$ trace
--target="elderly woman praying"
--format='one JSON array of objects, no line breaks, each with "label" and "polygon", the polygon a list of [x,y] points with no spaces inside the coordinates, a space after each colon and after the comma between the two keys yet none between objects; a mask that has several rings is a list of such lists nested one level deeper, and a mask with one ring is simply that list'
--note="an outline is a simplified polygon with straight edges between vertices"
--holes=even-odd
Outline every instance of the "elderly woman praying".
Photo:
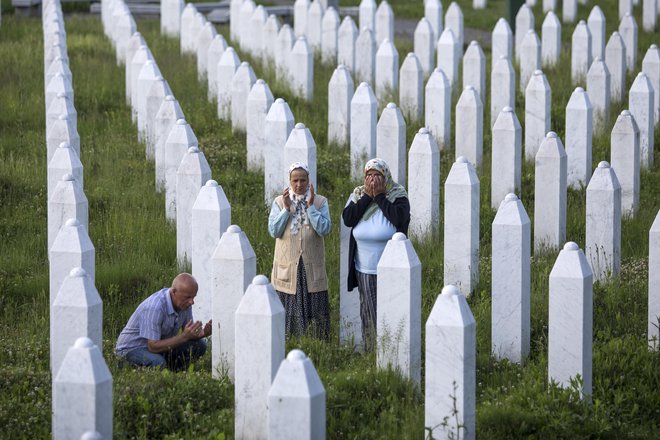
[{"label": "elderly woman praying", "polygon": [[289,184],[272,203],[268,225],[269,234],[276,239],[271,281],[285,309],[285,331],[287,336],[304,334],[311,325],[314,336],[324,339],[329,338],[329,313],[327,276],[325,266],[324,236],[331,232],[331,223],[327,199],[316,193],[309,179],[309,170],[306,164],[297,161],[288,168]]}]

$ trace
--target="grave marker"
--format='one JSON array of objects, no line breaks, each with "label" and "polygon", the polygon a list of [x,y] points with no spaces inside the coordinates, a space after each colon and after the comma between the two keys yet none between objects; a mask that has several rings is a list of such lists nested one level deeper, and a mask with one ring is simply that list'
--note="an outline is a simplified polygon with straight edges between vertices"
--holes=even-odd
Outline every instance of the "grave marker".
[{"label": "grave marker", "polygon": [[567,157],[562,143],[557,134],[551,131],[546,136],[539,148],[535,161],[535,190],[534,213],[534,247],[535,253],[547,249],[557,249],[565,241],[566,229],[567,189]]},{"label": "grave marker", "polygon": [[409,227],[409,235],[420,240],[430,238],[439,232],[440,216],[440,150],[431,132],[423,126],[415,136],[409,151],[408,165],[409,169],[407,186],[411,212],[411,219]]},{"label": "grave marker", "polygon": [[497,170],[491,173],[491,207],[496,210],[508,193],[520,193],[521,185],[522,141],[522,130],[516,114],[511,107],[503,107],[492,129],[492,161],[491,170]]},{"label": "grave marker", "polygon": [[406,123],[402,113],[395,103],[390,102],[383,110],[377,124],[377,134],[376,157],[382,158],[389,166],[393,180],[401,185],[405,185],[406,179]]},{"label": "grave marker", "polygon": [[440,149],[449,149],[450,145],[451,127],[451,98],[452,92],[451,85],[444,72],[439,68],[435,68],[428,80],[425,90],[425,125],[433,135]]}]

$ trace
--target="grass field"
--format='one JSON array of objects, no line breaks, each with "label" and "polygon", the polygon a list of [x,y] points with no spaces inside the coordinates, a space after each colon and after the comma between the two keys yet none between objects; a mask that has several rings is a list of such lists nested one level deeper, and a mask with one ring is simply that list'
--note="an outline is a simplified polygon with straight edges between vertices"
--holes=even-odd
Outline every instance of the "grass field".
[{"label": "grass field", "polygon": [[[154,167],[146,159],[124,99],[124,69],[115,65],[114,50],[103,34],[98,16],[68,15],[66,21],[68,50],[73,76],[86,194],[89,201],[89,232],[96,249],[96,285],[104,302],[103,352],[114,377],[114,430],[116,438],[233,438],[233,385],[227,380],[212,380],[209,354],[186,373],[150,372],[120,369],[113,354],[114,341],[136,306],[149,294],[168,284],[177,272],[175,229],[164,219],[164,195],[154,192]],[[480,284],[468,301],[477,322],[477,435],[483,438],[658,438],[660,434],[660,355],[646,349],[648,231],[660,207],[660,173],[657,166],[641,175],[640,213],[622,224],[622,273],[618,279],[594,287],[593,404],[582,403],[575,389],[561,390],[547,383],[548,276],[557,253],[533,256],[531,354],[523,366],[497,361],[490,356],[490,231],[495,212],[490,209],[490,131],[484,132],[484,164],[481,175]],[[48,262],[46,248],[46,178],[42,35],[40,19],[13,16],[5,0],[0,37],[0,292],[0,424],[3,438],[50,438],[51,385],[48,337]],[[395,373],[375,370],[375,355],[360,355],[338,345],[339,219],[341,208],[355,183],[349,181],[349,156],[346,149],[327,144],[327,85],[333,68],[315,63],[315,100],[309,104],[292,97],[285,85],[274,81],[273,73],[253,64],[257,76],[266,79],[276,97],[287,99],[297,121],[309,126],[318,147],[318,192],[328,197],[335,227],[326,242],[333,329],[329,344],[304,337],[287,342],[287,350],[299,347],[312,359],[326,388],[328,437],[341,439],[422,438],[424,434],[423,394]],[[263,204],[263,177],[246,170],[244,134],[232,134],[230,124],[217,120],[215,105],[206,102],[206,85],[197,82],[194,57],[179,55],[179,42],[159,36],[159,21],[138,19],[138,24],[196,135],[212,169],[232,205],[232,221],[245,230],[257,256],[257,273],[270,274],[274,243],[266,229],[268,210]],[[559,66],[545,71],[552,88],[552,129],[564,138],[564,108],[574,87],[570,83],[570,37],[573,26],[563,26],[564,51]],[[442,286],[442,236],[414,244],[423,266],[422,317],[424,323]],[[567,238],[585,246],[585,189],[568,192]],[[475,14],[468,2],[461,1],[467,27],[490,29],[504,9],[503,2],[492,2],[495,9]],[[522,199],[531,218],[534,204],[533,163],[524,163]],[[593,138],[593,163],[609,159],[611,120],[606,132]],[[617,4],[612,0],[600,3],[607,18],[607,35],[616,29]],[[420,17],[412,2],[392,1],[396,16]],[[639,63],[656,36],[639,32]],[[445,179],[454,158],[452,152],[442,152],[441,181]],[[401,62],[412,47],[411,41],[397,41]],[[519,120],[524,121],[524,100],[519,93],[516,104]],[[408,125],[408,146],[421,125],[412,123]],[[616,116],[627,104],[615,104],[609,113]],[[540,5],[535,9],[538,32],[542,23]],[[579,6],[579,18],[587,18],[589,7]],[[641,24],[641,7],[636,8],[637,22]]]}]

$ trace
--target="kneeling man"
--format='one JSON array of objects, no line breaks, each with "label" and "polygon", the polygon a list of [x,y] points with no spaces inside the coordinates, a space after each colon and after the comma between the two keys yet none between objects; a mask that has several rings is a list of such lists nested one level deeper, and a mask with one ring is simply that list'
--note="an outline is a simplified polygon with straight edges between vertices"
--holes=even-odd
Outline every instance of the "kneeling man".
[{"label": "kneeling man", "polygon": [[170,288],[164,288],[150,296],[139,305],[118,338],[115,353],[133,365],[162,368],[166,366],[174,370],[185,369],[190,362],[202,356],[206,350],[206,342],[204,338],[212,334],[212,324],[210,320],[204,327],[200,321],[193,321],[192,307],[199,286],[191,274],[181,273],[174,279]]}]

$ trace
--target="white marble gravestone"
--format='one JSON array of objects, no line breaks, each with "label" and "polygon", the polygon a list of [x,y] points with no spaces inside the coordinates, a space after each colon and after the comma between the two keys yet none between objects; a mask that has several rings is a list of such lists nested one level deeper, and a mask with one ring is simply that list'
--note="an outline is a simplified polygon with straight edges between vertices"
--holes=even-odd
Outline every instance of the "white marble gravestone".
[{"label": "white marble gravestone", "polygon": [[440,0],[424,0],[424,16],[429,22],[433,30],[434,40],[434,44],[439,38],[443,31],[443,8]]},{"label": "white marble gravestone", "polygon": [[126,103],[130,106],[132,95],[132,61],[139,48],[144,45],[146,47],[146,43],[140,32],[134,32],[131,36],[127,44],[125,56],[126,57],[125,70],[125,93]]},{"label": "white marble gravestone", "polygon": [[636,22],[634,18],[631,14],[626,14],[621,20],[618,31],[622,38],[626,49],[626,64],[628,72],[632,72],[636,69],[637,53],[638,30]]},{"label": "white marble gravestone", "polygon": [[591,37],[591,51],[592,59],[598,57],[603,60],[605,56],[605,31],[606,19],[601,9],[598,5],[594,5],[587,19],[587,24]]},{"label": "white marble gravestone", "polygon": [[624,42],[619,33],[615,31],[609,39],[605,49],[605,62],[610,73],[611,101],[613,103],[621,102],[625,98],[626,88],[626,50]]},{"label": "white marble gravestone", "polygon": [[637,0],[618,0],[618,19],[620,20],[624,17],[626,13],[632,13],[633,11],[633,2],[637,2]]},{"label": "white marble gravestone", "polygon": [[593,287],[593,274],[586,257],[576,243],[568,241],[558,255],[549,277],[548,342],[548,380],[556,383],[561,387],[571,387],[571,380],[579,375],[582,381],[580,387],[581,396],[588,399],[592,391]]},{"label": "white marble gravestone", "polygon": [[[340,253],[339,304],[340,310],[339,337],[341,345],[347,345],[356,350],[362,349],[362,326],[359,311],[360,308],[358,290],[356,287],[349,291],[347,282],[348,274],[349,244],[350,240],[351,229],[346,227],[340,215]],[[350,197],[346,204],[350,201]]]},{"label": "white marble gravestone", "polygon": [[532,30],[530,30],[522,41],[520,48],[520,89],[523,93],[530,82],[530,78],[534,75],[534,72],[541,68],[541,44],[536,33]]},{"label": "white marble gravestone", "polygon": [[[147,95],[156,80],[163,77],[156,63],[152,60],[147,60],[142,67],[138,76],[137,87],[137,100],[136,104],[137,110],[136,115],[137,119],[138,139],[141,142],[146,142],[147,136]],[[163,98],[167,94],[171,94],[171,90],[169,90],[169,86],[165,86],[168,93],[163,94]]]},{"label": "white marble gravestone", "polygon": [[461,94],[456,106],[456,128],[455,143],[456,157],[462,156],[468,159],[476,169],[480,169],[483,155],[483,106],[477,90],[473,87],[468,85]]},{"label": "white marble gravestone", "polygon": [[656,29],[658,10],[658,2],[653,0],[643,0],[643,13],[642,15],[643,19],[642,23],[642,27],[645,32],[652,33]]},{"label": "white marble gravestone", "polygon": [[275,57],[276,67],[276,78],[281,81],[290,81],[290,54],[296,39],[293,29],[288,24],[284,24],[280,29],[277,40]]},{"label": "white marble gravestone", "polygon": [[533,12],[529,6],[525,4],[523,4],[516,14],[515,21],[515,51],[516,59],[519,63],[522,45],[524,39],[530,30],[534,30],[535,26],[535,18]]},{"label": "white marble gravestone", "polygon": [[177,218],[176,214],[177,182],[177,171],[183,158],[187,154],[189,147],[198,147],[198,141],[189,124],[183,119],[178,119],[171,129],[164,146],[165,178],[165,211],[166,219],[175,222]]},{"label": "white marble gravestone", "polygon": [[165,172],[166,168],[165,157],[165,143],[171,131],[177,120],[185,118],[178,102],[173,95],[167,95],[164,99],[155,117],[154,124],[154,140],[155,172],[155,185],[156,191],[161,192],[165,189]]},{"label": "white marble gravestone", "polygon": [[553,11],[549,11],[546,16],[542,24],[541,49],[542,66],[547,67],[554,66],[559,60],[561,49],[561,24],[557,16]]},{"label": "white marble gravestone", "polygon": [[376,50],[375,40],[372,29],[362,28],[355,42],[355,76],[357,82],[365,82],[372,84],[374,80],[374,73]]},{"label": "white marble gravestone", "polygon": [[74,267],[63,281],[60,288],[55,297],[50,309],[50,354],[51,374],[56,375],[68,350],[79,337],[89,337],[95,345],[101,349],[102,343],[103,308],[102,301],[91,277],[80,267]]},{"label": "white marble gravestone", "polygon": [[171,37],[179,37],[180,33],[181,15],[184,9],[185,1],[183,0],[162,0],[160,10],[161,17],[160,26],[160,30],[161,34]]},{"label": "white marble gravestone", "polygon": [[217,102],[217,85],[218,79],[217,75],[218,69],[218,64],[228,46],[224,38],[221,34],[216,34],[214,38],[209,45],[206,57],[207,61],[207,85],[208,89],[207,94],[209,102]]},{"label": "white marble gravestone", "polygon": [[649,259],[648,300],[648,331],[647,336],[649,343],[649,348],[655,350],[660,349],[660,273],[657,269],[660,265],[660,211],[659,211],[649,231]]},{"label": "white marble gravestone", "polygon": [[306,35],[307,29],[307,19],[309,10],[310,2],[309,0],[295,0],[293,10],[293,20],[295,36],[297,37]]},{"label": "white marble gravestone", "polygon": [[555,10],[557,7],[557,0],[543,0],[542,5],[544,14],[545,13],[549,11]]},{"label": "white marble gravestone", "polygon": [[378,47],[385,39],[389,39],[390,41],[394,41],[394,14],[387,0],[382,0],[376,9],[375,18],[375,42]]},{"label": "white marble gravestone", "polygon": [[640,181],[640,153],[639,130],[634,118],[629,110],[623,110],[617,119],[611,133],[611,158],[610,163],[616,174],[621,186],[621,195],[622,215],[627,216],[635,216],[639,205]]},{"label": "white marble gravestone", "polygon": [[571,76],[573,84],[583,83],[592,61],[591,50],[591,35],[588,26],[584,20],[580,20],[575,29],[572,35],[571,58]]},{"label": "white marble gravestone", "polygon": [[238,42],[239,47],[244,50],[249,54],[253,53],[253,44],[252,33],[253,29],[251,25],[251,20],[256,8],[256,4],[251,0],[244,0],[240,10],[239,19],[240,25],[239,29]]},{"label": "white marble gravestone", "polygon": [[407,119],[412,122],[421,121],[424,110],[424,72],[417,56],[412,52],[405,57],[400,70],[399,104],[403,113]]},{"label": "white marble gravestone", "polygon": [[313,48],[309,46],[305,37],[302,36],[297,38],[290,55],[290,86],[294,95],[301,98],[306,101],[312,101],[314,90],[314,65]]},{"label": "white marble gravestone", "polygon": [[594,131],[598,133],[603,131],[607,125],[609,121],[610,93],[611,89],[610,84],[610,74],[606,64],[600,58],[596,57],[587,74],[587,93],[591,102],[593,111],[593,125]]},{"label": "white marble gravestone", "polygon": [[362,82],[357,88],[351,101],[350,112],[351,117],[350,124],[350,145],[351,167],[351,179],[356,180],[360,180],[363,176],[363,167],[366,161],[374,157],[376,153],[377,137],[377,100],[371,88],[368,83]]},{"label": "white marble gravestone", "polygon": [[244,61],[238,68],[232,79],[231,86],[231,118],[233,131],[244,131],[246,127],[247,111],[247,99],[251,89],[256,81],[256,77],[250,64]]},{"label": "white marble gravestone", "polygon": [[69,84],[73,84],[72,83],[73,76],[69,66],[69,62],[67,58],[58,55],[52,61],[49,66],[45,66],[45,70],[44,91],[46,91],[48,85],[54,76],[59,73],[69,80]]},{"label": "white marble gravestone", "polygon": [[69,174],[73,176],[81,188],[83,188],[83,166],[77,154],[68,142],[62,142],[56,150],[48,164],[47,171],[47,200],[50,200],[58,183],[64,175]]},{"label": "white marble gravestone", "polygon": [[397,232],[387,243],[377,266],[377,307],[377,366],[381,369],[392,369],[401,373],[403,377],[408,378],[418,385],[421,380],[421,280],[422,265],[411,242],[403,233]]},{"label": "white marble gravestone", "polygon": [[507,20],[503,18],[499,18],[492,32],[492,39],[491,48],[492,60],[497,60],[504,56],[511,60],[513,55],[513,35],[511,29]]},{"label": "white marble gravestone", "polygon": [[359,25],[360,29],[369,29],[375,32],[375,15],[377,7],[375,0],[361,0],[358,10],[359,18]]},{"label": "white marble gravestone", "polygon": [[653,153],[654,149],[654,120],[655,92],[652,84],[644,72],[637,73],[637,75],[629,91],[629,109],[637,124],[639,130],[640,148],[640,167],[648,169],[653,168],[654,157]]},{"label": "white marble gravestone", "polygon": [[322,62],[331,65],[335,65],[337,60],[338,46],[338,35],[340,23],[339,15],[334,7],[329,7],[323,16],[322,25],[321,48]]},{"label": "white marble gravestone", "polygon": [[375,57],[375,85],[374,89],[377,97],[381,101],[389,99],[396,94],[399,87],[399,57],[398,52],[391,40],[385,39],[380,45]]},{"label": "white marble gravestone", "polygon": [[567,186],[567,157],[562,143],[556,133],[549,131],[536,154],[535,165],[535,190],[534,213],[534,249],[536,253],[545,249],[558,249],[565,240],[566,232]]},{"label": "white marble gravestone", "polygon": [[445,29],[450,29],[455,37],[457,44],[457,62],[461,59],[463,55],[464,31],[464,22],[462,10],[456,2],[451,2],[446,11],[444,21]]},{"label": "white marble gravestone", "polygon": [[541,143],[550,129],[551,125],[551,90],[548,82],[542,71],[538,70],[533,74],[525,91],[525,106],[524,141],[525,159],[530,160],[534,159]]},{"label": "white marble gravestone", "polygon": [[451,29],[446,28],[442,33],[436,44],[437,50],[437,67],[441,69],[447,77],[448,80],[451,86],[458,81],[459,50],[458,43]]},{"label": "white marble gravestone", "polygon": [[425,414],[424,425],[432,428],[431,434],[435,438],[450,438],[454,436],[466,439],[476,439],[476,322],[468,304],[457,287],[452,285],[446,285],[437,299],[426,323],[425,362]]},{"label": "white marble gravestone", "polygon": [[131,62],[130,75],[131,73],[131,92],[130,103],[132,111],[132,118],[133,122],[137,122],[137,115],[139,103],[140,90],[139,87],[139,77],[143,67],[147,61],[154,61],[153,55],[152,55],[146,44],[138,48]]},{"label": "white marble gravestone", "polygon": [[351,72],[355,72],[355,45],[358,34],[358,30],[354,22],[350,16],[346,16],[342,21],[338,33],[338,39],[337,62],[346,66]]},{"label": "white marble gravestone", "polygon": [[317,191],[317,147],[309,128],[300,122],[295,125],[288,138],[284,146],[282,162],[281,174],[286,177],[289,166],[296,162],[301,162],[307,164],[309,171],[309,182]]},{"label": "white marble gravestone", "polygon": [[52,125],[59,117],[61,115],[67,116],[67,119],[71,125],[72,132],[77,132],[77,113],[72,99],[64,92],[60,92],[53,98],[49,107],[46,113],[46,133],[49,133]]},{"label": "white marble gravestone", "polygon": [[53,378],[52,414],[52,433],[53,439],[61,440],[79,438],[88,431],[96,431],[104,438],[109,439],[113,437],[113,414],[112,377],[100,349],[88,337],[80,337],[68,350],[59,371]]},{"label": "white marble gravestone", "polygon": [[415,28],[413,40],[414,52],[417,56],[423,69],[425,79],[430,75],[435,66],[435,47],[434,32],[430,21],[423,17],[422,17]]},{"label": "white marble gravestone", "polygon": [[445,182],[444,205],[444,280],[456,284],[465,296],[469,296],[479,280],[479,238],[480,184],[475,169],[467,158],[460,156],[453,165]]},{"label": "white marble gravestone", "polygon": [[326,392],[313,364],[303,351],[294,348],[281,363],[268,393],[268,438],[274,440],[306,439],[325,440],[326,436]]},{"label": "white marble gravestone", "polygon": [[63,225],[59,231],[53,245],[49,250],[49,275],[50,305],[52,306],[66,277],[70,274],[71,270],[76,267],[80,267],[84,269],[93,282],[95,279],[95,249],[87,233],[87,228],[74,218],[70,218]]},{"label": "white marble gravestone", "polygon": [[217,32],[214,26],[211,22],[206,22],[200,31],[196,43],[197,73],[197,77],[199,81],[203,81],[206,79],[208,71],[208,51],[210,46],[217,34]]},{"label": "white marble gravestone", "polygon": [[485,95],[486,89],[485,85],[486,77],[486,63],[484,54],[478,42],[473,40],[470,43],[463,58],[463,70],[462,74],[463,80],[463,89],[469,85],[473,86],[478,93],[481,101],[485,103]]},{"label": "white marble gravestone", "polygon": [[212,317],[213,284],[212,263],[212,257],[217,244],[223,234],[231,224],[231,207],[221,186],[214,180],[208,180],[200,189],[192,207],[191,223],[192,237],[191,253],[192,273],[198,284],[198,290],[193,307],[193,315],[195,319],[207,323]]},{"label": "white marble gravestone", "polygon": [[582,87],[577,87],[573,92],[566,107],[565,120],[565,146],[567,157],[567,185],[574,189],[579,189],[581,185],[586,186],[592,173],[592,147],[593,125],[593,109],[588,95]]},{"label": "white marble gravestone", "polygon": [[491,329],[491,352],[497,359],[507,359],[511,362],[523,363],[530,350],[531,315],[530,311],[531,273],[530,263],[531,257],[531,222],[521,201],[514,193],[509,193],[501,201],[492,225],[492,283],[491,302],[492,306]]},{"label": "white marble gravestone", "polygon": [[497,60],[495,60],[491,71],[491,84],[496,84],[498,87],[491,87],[490,104],[490,127],[493,127],[499,114],[505,107],[510,107],[515,110],[515,102],[516,90],[515,86],[516,76],[515,71],[509,58],[502,56]]},{"label": "white marble gravestone", "polygon": [[430,238],[439,232],[440,216],[440,150],[431,132],[423,126],[415,136],[411,145],[408,155],[408,182],[407,187],[410,205],[411,216],[409,228],[409,235],[419,240]]},{"label": "white marble gravestone", "polygon": [[223,54],[220,59],[217,66],[216,83],[217,104],[218,118],[224,120],[231,120],[232,81],[235,74],[241,63],[239,58],[235,51],[232,47],[228,47]]},{"label": "white marble gravestone", "polygon": [[285,333],[284,308],[274,289],[265,276],[257,275],[247,289],[235,313],[235,368],[234,372],[235,406],[235,439],[245,439],[268,438],[268,393],[284,355],[285,347]]},{"label": "white marble gravestone", "polygon": [[58,94],[63,93],[70,98],[72,102],[75,102],[74,97],[74,91],[72,85],[71,80],[62,73],[58,71],[52,78],[47,85],[45,91],[45,111],[47,111],[50,105],[53,100]]},{"label": "white marble gravestone", "polygon": [[246,112],[246,138],[247,160],[247,169],[254,171],[264,169],[264,159],[266,143],[265,132],[265,119],[274,100],[274,98],[267,83],[262,79],[258,79],[254,84],[247,98]]},{"label": "white marble gravestone", "polygon": [[48,201],[48,249],[51,248],[61,228],[69,218],[76,218],[86,229],[88,226],[88,201],[84,193],[83,189],[72,174],[63,174],[59,179]]},{"label": "white marble gravestone", "polygon": [[492,129],[492,163],[491,170],[497,170],[491,173],[491,201],[490,206],[496,210],[507,194],[512,193],[520,193],[521,187],[522,143],[522,129],[515,112],[512,108],[507,106],[500,113]]},{"label": "white marble gravestone", "polygon": [[435,68],[427,82],[425,90],[425,125],[433,135],[440,149],[450,149],[451,125],[451,100],[452,90],[451,85],[446,75],[440,68]]},{"label": "white marble gravestone", "polygon": [[180,26],[179,30],[181,54],[190,53],[194,53],[193,46],[194,48],[194,41],[192,38],[192,29],[197,11],[196,7],[191,3],[187,3],[182,12],[180,18]]},{"label": "white marble gravestone", "polygon": [[286,172],[288,165],[283,163],[284,147],[294,126],[294,117],[287,102],[281,98],[277,98],[272,104],[266,117],[264,131],[266,142],[266,148],[264,158],[264,175],[265,181],[264,192],[264,199],[267,206],[269,206],[275,196],[281,194],[282,190],[288,183],[286,176]]},{"label": "white marble gravestone", "polygon": [[651,83],[654,91],[654,111],[655,119],[654,124],[657,125],[660,120],[660,51],[656,44],[651,44],[644,57],[642,63],[642,72],[644,72]]},{"label": "white marble gravestone", "polygon": [[345,65],[339,64],[333,73],[328,86],[328,143],[335,143],[341,146],[345,146],[349,143],[350,129],[350,105],[354,92],[354,86],[350,71]]},{"label": "white marble gravestone", "polygon": [[565,23],[571,23],[575,22],[577,13],[577,0],[562,0],[562,21]]},{"label": "white marble gravestone", "polygon": [[252,14],[249,23],[250,35],[249,37],[250,41],[249,45],[250,45],[252,55],[258,60],[263,60],[263,37],[264,27],[268,19],[268,14],[263,5],[257,5]]},{"label": "white marble gravestone", "polygon": [[390,102],[383,110],[377,123],[376,148],[375,156],[381,158],[389,165],[393,180],[398,183],[405,186],[406,178],[406,124],[401,109],[397,107],[395,103]]},{"label": "white marble gravestone", "polygon": [[607,162],[601,161],[593,174],[586,191],[586,227],[585,250],[586,256],[591,266],[595,281],[603,281],[610,277],[617,277],[620,271],[621,249],[621,187],[614,171]]},{"label": "white marble gravestone", "polygon": [[245,233],[236,225],[231,225],[221,236],[213,253],[211,266],[212,282],[211,301],[214,330],[212,334],[212,373],[214,378],[220,378],[226,373],[232,381],[234,377],[235,327],[235,313],[246,290],[256,275],[256,256]]},{"label": "white marble gravestone", "polygon": [[158,76],[151,84],[146,95],[146,109],[144,119],[144,132],[146,135],[144,141],[146,145],[145,150],[145,154],[148,160],[155,161],[155,149],[156,145],[155,120],[159,110],[166,96],[171,96],[172,92],[167,82],[162,76]]},{"label": "white marble gravestone", "polygon": [[230,20],[230,39],[234,41],[238,40],[240,33],[240,10],[242,6],[243,0],[230,0],[229,10]]},{"label": "white marble gravestone", "polygon": [[277,40],[281,26],[278,16],[271,14],[268,17],[266,22],[263,27],[262,36],[262,62],[266,68],[275,68],[276,64]]}]

